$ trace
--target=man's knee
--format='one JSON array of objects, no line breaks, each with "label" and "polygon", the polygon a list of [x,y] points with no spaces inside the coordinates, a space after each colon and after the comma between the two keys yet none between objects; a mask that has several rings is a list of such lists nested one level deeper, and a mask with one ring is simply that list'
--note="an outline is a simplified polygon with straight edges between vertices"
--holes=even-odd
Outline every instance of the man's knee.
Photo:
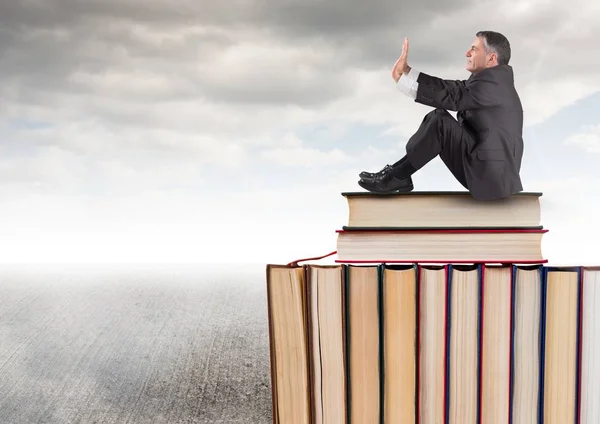
[{"label": "man's knee", "polygon": [[451,117],[450,113],[446,110],[441,108],[437,108],[429,112],[426,116],[427,120],[431,120],[432,119],[436,120],[445,119],[448,117]]}]

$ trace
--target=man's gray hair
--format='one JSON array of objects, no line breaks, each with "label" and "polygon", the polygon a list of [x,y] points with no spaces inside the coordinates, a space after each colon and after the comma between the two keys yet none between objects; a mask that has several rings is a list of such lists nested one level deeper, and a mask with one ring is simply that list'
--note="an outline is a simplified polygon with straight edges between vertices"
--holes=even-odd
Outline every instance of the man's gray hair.
[{"label": "man's gray hair", "polygon": [[482,38],[486,53],[496,53],[497,59],[499,65],[506,65],[509,63],[511,56],[511,51],[510,44],[506,37],[500,33],[492,31],[478,31],[475,36]]}]

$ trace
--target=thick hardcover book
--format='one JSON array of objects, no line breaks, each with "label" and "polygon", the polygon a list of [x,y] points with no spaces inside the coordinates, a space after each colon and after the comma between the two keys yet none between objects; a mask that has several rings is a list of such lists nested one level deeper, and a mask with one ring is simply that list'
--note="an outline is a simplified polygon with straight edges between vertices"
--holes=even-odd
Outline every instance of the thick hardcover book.
[{"label": "thick hardcover book", "polygon": [[280,265],[268,265],[266,271],[266,281],[271,379],[273,424],[311,424],[311,392],[309,380],[308,334],[305,270],[301,267],[291,267]]},{"label": "thick hardcover book", "polygon": [[479,422],[486,424],[505,424],[509,423],[510,399],[510,382],[513,302],[514,298],[512,266],[508,265],[482,265],[481,270],[480,338],[479,407]]},{"label": "thick hardcover book", "polygon": [[368,230],[337,230],[337,263],[471,263],[475,262],[500,263],[513,263],[522,264],[547,262],[542,253],[542,237],[549,230],[543,229],[523,229],[503,230],[490,228],[477,230],[469,229],[392,230],[372,228]]},{"label": "thick hardcover book", "polygon": [[449,334],[448,329],[448,275],[449,265],[418,265],[418,291],[417,326],[418,330],[417,347],[417,369],[418,373],[416,389],[417,419],[416,424],[437,424],[446,421],[448,375],[447,359],[449,346],[448,341]]},{"label": "thick hardcover book", "polygon": [[381,301],[382,279],[381,274],[383,269],[383,265],[361,266],[349,265],[346,274],[346,290],[347,386],[348,424],[379,423],[383,420],[382,407],[382,395],[383,385],[382,364],[383,357],[382,346],[382,306]]},{"label": "thick hardcover book", "polygon": [[340,265],[305,265],[307,310],[309,369],[309,384],[312,397],[312,424],[323,424],[331,422],[345,423],[347,419],[346,354],[346,293],[345,274],[348,267]]},{"label": "thick hardcover book", "polygon": [[507,198],[484,202],[476,200],[468,192],[415,191],[408,193],[398,193],[382,194],[366,192],[346,192],[341,194],[346,198],[348,206],[347,227],[374,227],[441,228],[445,227],[462,228],[512,228],[533,227],[540,228],[541,213],[540,200],[541,193],[519,193]]},{"label": "thick hardcover book", "polygon": [[512,274],[511,328],[510,377],[510,407],[509,424],[517,424],[523,422],[539,423],[542,405],[541,400],[542,379],[543,325],[544,312],[542,299],[543,295],[543,266],[539,265],[520,266],[512,265]]},{"label": "thick hardcover book", "polygon": [[579,401],[579,379],[580,311],[581,267],[544,267],[544,284],[543,305],[544,303],[542,366],[542,395],[540,419],[540,424],[577,424],[579,415],[578,405]]},{"label": "thick hardcover book", "polygon": [[446,368],[446,424],[479,423],[480,394],[481,386],[480,372],[481,362],[481,277],[482,265],[453,265],[448,266],[448,286]]},{"label": "thick hardcover book", "polygon": [[600,423],[600,267],[584,266],[581,277],[582,289],[581,293],[580,338],[581,342],[579,355],[580,359],[579,404],[579,424],[595,424]]},{"label": "thick hardcover book", "polygon": [[381,366],[382,422],[386,424],[401,424],[409,422],[413,422],[417,419],[418,367],[418,283],[416,265],[386,265],[382,267],[381,278],[381,348],[382,355]]}]

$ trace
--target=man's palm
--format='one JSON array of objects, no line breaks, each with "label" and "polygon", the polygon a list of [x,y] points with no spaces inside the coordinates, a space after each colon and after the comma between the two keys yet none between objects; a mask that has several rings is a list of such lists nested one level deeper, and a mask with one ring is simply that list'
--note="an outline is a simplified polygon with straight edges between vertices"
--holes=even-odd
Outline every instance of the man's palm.
[{"label": "man's palm", "polygon": [[392,72],[392,76],[397,83],[402,73],[408,72],[409,68],[407,63],[408,47],[408,38],[405,38],[401,55],[397,61],[394,65]]}]

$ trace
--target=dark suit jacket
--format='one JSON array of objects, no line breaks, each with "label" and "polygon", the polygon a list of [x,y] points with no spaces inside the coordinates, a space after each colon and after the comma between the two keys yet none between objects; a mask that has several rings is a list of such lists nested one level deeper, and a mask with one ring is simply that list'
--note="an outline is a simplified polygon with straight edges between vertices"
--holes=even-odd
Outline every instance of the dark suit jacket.
[{"label": "dark suit jacket", "polygon": [[465,174],[469,190],[475,198],[485,200],[505,197],[523,190],[519,175],[524,147],[522,135],[523,123],[523,110],[521,102],[514,85],[514,77],[512,67],[508,65],[499,65],[471,75],[467,80],[445,80],[423,73],[419,73],[417,95],[415,101],[425,105],[457,112],[458,123],[475,139],[474,148],[469,150],[464,157]]}]

